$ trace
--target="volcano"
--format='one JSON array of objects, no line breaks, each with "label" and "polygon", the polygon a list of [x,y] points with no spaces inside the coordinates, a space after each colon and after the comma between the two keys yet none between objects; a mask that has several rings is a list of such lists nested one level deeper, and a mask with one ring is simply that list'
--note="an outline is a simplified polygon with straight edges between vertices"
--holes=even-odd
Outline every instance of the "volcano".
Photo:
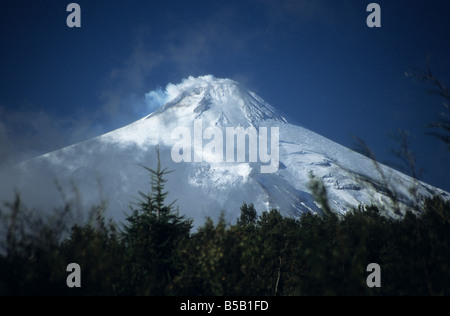
[{"label": "volcano", "polygon": [[[291,123],[280,113],[260,97],[233,80],[202,76],[185,80],[168,94],[171,98],[156,111],[129,125],[89,140],[58,150],[19,164],[7,173],[10,190],[3,191],[11,196],[16,188],[26,203],[40,209],[47,209],[66,200],[76,199],[80,209],[85,209],[101,200],[107,201],[108,215],[120,221],[129,210],[129,204],[135,202],[139,191],[149,192],[149,176],[142,166],[156,168],[156,147],[158,149],[163,167],[173,171],[167,178],[168,200],[176,200],[180,213],[192,218],[197,225],[202,223],[206,217],[216,218],[223,212],[227,221],[234,221],[239,215],[242,202],[253,203],[258,211],[278,208],[283,215],[295,218],[306,212],[322,213],[321,206],[315,200],[311,191],[311,180],[320,181],[326,189],[329,205],[336,214],[343,214],[353,207],[373,204],[386,206],[387,215],[393,217],[400,216],[389,211],[394,193],[401,205],[407,205],[437,194],[449,198],[448,193],[414,179],[336,143],[305,128]],[[411,195],[411,188],[415,188],[416,195]]]}]

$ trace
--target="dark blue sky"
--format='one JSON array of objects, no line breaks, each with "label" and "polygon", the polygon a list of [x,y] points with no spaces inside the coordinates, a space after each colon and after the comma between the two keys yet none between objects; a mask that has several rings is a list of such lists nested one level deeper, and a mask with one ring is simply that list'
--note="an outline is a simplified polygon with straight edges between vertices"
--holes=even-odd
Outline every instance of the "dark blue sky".
[{"label": "dark blue sky", "polygon": [[211,1],[108,1],[100,0],[76,1],[81,7],[81,28],[68,28],[66,24],[68,0],[22,1],[2,2],[0,12],[0,162],[22,159],[87,139],[135,121],[151,111],[144,101],[145,93],[172,82],[177,83],[189,76],[211,74],[217,77],[235,79],[276,107],[297,123],[348,147],[353,147],[352,134],[364,139],[383,162],[396,160],[387,153],[394,145],[387,135],[399,128],[409,131],[414,138],[413,146],[419,167],[424,169],[423,180],[450,191],[449,152],[442,143],[426,134],[426,124],[436,119],[437,113],[443,110],[442,100],[425,92],[429,86],[405,77],[404,72],[416,68],[425,68],[428,55],[433,70],[442,81],[450,86],[450,1],[376,1],[381,7],[381,28],[369,28],[366,24],[368,1],[357,0]]}]

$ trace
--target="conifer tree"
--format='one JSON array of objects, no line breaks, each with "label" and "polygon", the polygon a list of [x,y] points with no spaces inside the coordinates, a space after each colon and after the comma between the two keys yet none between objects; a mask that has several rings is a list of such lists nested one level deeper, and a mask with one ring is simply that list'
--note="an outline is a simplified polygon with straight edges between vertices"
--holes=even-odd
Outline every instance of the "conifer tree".
[{"label": "conifer tree", "polygon": [[245,227],[251,225],[255,225],[258,217],[254,205],[252,204],[242,203],[244,204],[240,207],[241,213],[241,214],[237,221],[237,226],[241,227]]},{"label": "conifer tree", "polygon": [[151,295],[161,295],[165,293],[166,287],[178,270],[177,263],[177,247],[188,238],[192,227],[192,220],[179,215],[173,206],[176,201],[166,205],[166,199],[169,192],[165,190],[166,176],[170,171],[161,168],[159,149],[157,146],[157,166],[156,170],[144,167],[151,175],[151,191],[147,194],[140,192],[141,197],[136,208],[132,208],[132,214],[126,218],[128,223],[124,228],[123,235],[126,247],[126,258],[129,270],[128,285],[125,290],[126,294]]}]

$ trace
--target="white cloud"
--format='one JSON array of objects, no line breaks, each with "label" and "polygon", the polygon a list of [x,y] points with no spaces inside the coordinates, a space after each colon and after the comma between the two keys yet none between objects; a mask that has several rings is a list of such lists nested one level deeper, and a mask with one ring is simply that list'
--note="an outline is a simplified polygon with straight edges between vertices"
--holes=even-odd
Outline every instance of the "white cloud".
[{"label": "white cloud", "polygon": [[166,92],[166,91],[161,90],[163,89],[159,87],[157,89],[149,92],[145,94],[145,101],[149,111],[153,111],[157,109],[168,101],[168,96]]},{"label": "white cloud", "polygon": [[177,97],[181,92],[190,89],[204,87],[208,86],[215,78],[213,75],[206,75],[197,77],[189,76],[188,78],[184,78],[181,82],[177,84],[169,83],[164,90],[160,87],[145,94],[146,103],[149,109],[153,111],[162,106],[166,103]]},{"label": "white cloud", "polygon": [[208,86],[215,78],[214,76],[210,75],[204,75],[206,76],[201,76],[197,77],[189,76],[189,77],[182,80],[180,84],[175,84],[169,83],[166,88],[166,91],[167,97],[169,101],[176,97],[177,96],[183,91],[188,89],[204,87]]}]

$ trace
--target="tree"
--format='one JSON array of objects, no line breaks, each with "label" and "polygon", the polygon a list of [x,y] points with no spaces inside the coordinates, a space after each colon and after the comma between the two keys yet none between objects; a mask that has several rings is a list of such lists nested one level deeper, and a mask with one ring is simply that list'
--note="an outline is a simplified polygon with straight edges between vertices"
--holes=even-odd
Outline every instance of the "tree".
[{"label": "tree", "polygon": [[127,217],[123,233],[123,238],[126,248],[126,272],[128,283],[125,289],[125,294],[150,295],[162,295],[166,293],[166,288],[179,269],[177,257],[177,248],[189,237],[192,226],[192,220],[179,215],[173,206],[176,201],[167,205],[165,201],[169,192],[165,190],[166,176],[170,171],[161,168],[159,149],[156,147],[157,159],[157,166],[156,170],[144,167],[151,175],[151,191],[147,194],[140,192],[141,198],[138,202],[136,208],[131,207],[133,213]]},{"label": "tree", "polygon": [[255,225],[258,217],[254,205],[252,204],[243,203],[243,204],[240,209],[241,213],[240,217],[237,221],[237,226],[241,227],[252,226],[250,225]]}]

